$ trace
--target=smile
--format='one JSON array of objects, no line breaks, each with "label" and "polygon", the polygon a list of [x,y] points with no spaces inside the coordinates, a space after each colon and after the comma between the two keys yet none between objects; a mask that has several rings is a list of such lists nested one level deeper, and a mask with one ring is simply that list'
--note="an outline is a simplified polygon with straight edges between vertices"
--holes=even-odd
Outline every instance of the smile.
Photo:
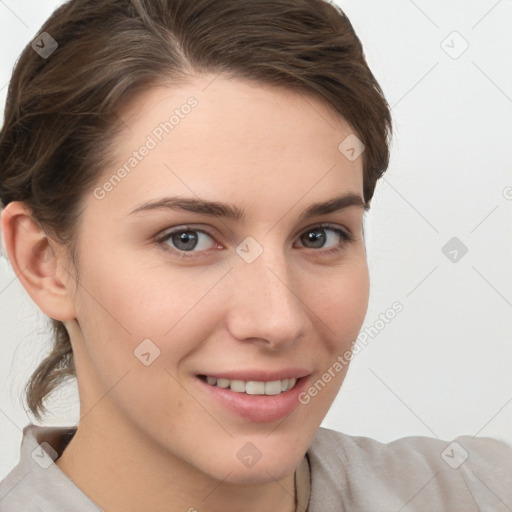
[{"label": "smile", "polygon": [[298,397],[308,384],[313,371],[303,368],[290,368],[272,369],[253,369],[221,370],[217,373],[212,375],[213,371],[206,371],[196,374],[194,380],[205,400],[212,402],[212,406],[218,406],[236,417],[245,421],[256,422],[264,422],[281,421],[299,407],[300,403]]},{"label": "smile", "polygon": [[254,381],[232,380],[203,375],[198,376],[204,381],[206,381],[209,385],[233,391],[239,393],[245,393],[251,395],[278,395],[287,391],[293,388],[297,382],[296,378],[268,381]]}]

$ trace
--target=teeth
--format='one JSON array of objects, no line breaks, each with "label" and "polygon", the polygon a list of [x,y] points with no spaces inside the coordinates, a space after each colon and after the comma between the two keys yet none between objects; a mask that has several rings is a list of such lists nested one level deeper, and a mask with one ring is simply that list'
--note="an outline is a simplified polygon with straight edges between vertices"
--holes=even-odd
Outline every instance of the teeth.
[{"label": "teeth", "polygon": [[265,383],[263,382],[262,382],[251,381],[247,382],[245,387],[245,391],[247,394],[256,395],[260,395],[265,394]]},{"label": "teeth", "polygon": [[282,392],[281,388],[282,384],[280,380],[275,381],[267,382],[265,384],[265,394],[268,395],[276,395],[281,393]]},{"label": "teeth", "polygon": [[228,379],[219,378],[217,381],[216,385],[219,387],[223,388],[227,388],[230,386],[230,382]]},{"label": "teeth", "polygon": [[238,380],[232,380],[230,383],[230,387],[232,391],[238,392],[241,393],[245,393],[246,389],[246,384],[244,381]]},{"label": "teeth", "polygon": [[283,392],[287,391],[295,386],[297,379],[293,378],[266,382],[258,381],[253,381],[231,380],[207,376],[206,379],[207,383],[211,385],[226,389],[229,388],[234,392],[245,393],[252,395],[277,395]]}]

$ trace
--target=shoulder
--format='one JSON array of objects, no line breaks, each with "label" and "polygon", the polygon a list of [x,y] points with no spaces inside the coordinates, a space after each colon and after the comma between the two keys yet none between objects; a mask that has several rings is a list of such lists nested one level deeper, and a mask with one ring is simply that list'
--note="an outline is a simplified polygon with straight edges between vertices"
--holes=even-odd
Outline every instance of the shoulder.
[{"label": "shoulder", "polygon": [[501,463],[509,463],[512,459],[512,446],[506,442],[487,437],[474,437],[467,435],[459,436],[451,441],[421,436],[414,436],[406,437],[386,443],[368,437],[354,436],[333,430],[320,427],[313,440],[311,446],[317,454],[330,454],[333,459],[348,462],[355,458],[359,461],[365,461],[373,465],[378,461],[395,462],[400,461],[401,465],[405,463],[429,463],[434,466],[442,463],[451,467],[472,457],[480,463],[495,462],[491,465],[495,467]]},{"label": "shoulder", "polygon": [[0,512],[55,512],[63,510],[79,510],[83,512],[101,512],[100,508],[91,501],[60,469],[54,462],[76,430],[76,426],[66,427],[53,427],[30,424],[24,428],[20,450],[20,458],[18,463],[0,483]]},{"label": "shoulder", "polygon": [[[347,435],[330,429],[320,428],[311,444],[308,455],[311,467],[312,501],[324,501],[321,506],[332,506],[341,500],[348,508],[355,507],[366,510],[385,510],[422,511],[436,505],[436,510],[463,511],[486,509],[497,511],[512,509],[512,446],[503,441],[482,437],[460,436],[451,441],[419,436],[412,436],[385,443],[370,438]],[[314,505],[310,512],[315,512]]]}]

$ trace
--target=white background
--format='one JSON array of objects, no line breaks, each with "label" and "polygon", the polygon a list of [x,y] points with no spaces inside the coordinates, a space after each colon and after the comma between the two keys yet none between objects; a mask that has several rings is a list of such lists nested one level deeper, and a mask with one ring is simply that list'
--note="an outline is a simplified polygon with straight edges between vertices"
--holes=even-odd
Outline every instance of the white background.
[{"label": "white background", "polygon": [[[370,306],[362,330],[373,325],[378,332],[354,359],[341,392],[322,425],[344,432],[387,441],[414,434],[449,439],[461,434],[489,436],[512,442],[512,267],[512,169],[512,0],[342,0],[338,3],[346,11],[363,43],[369,63],[392,108],[395,130],[390,168],[379,183],[365,227],[371,282]],[[18,461],[22,427],[35,420],[25,412],[21,398],[26,380],[49,349],[50,341],[43,314],[33,304],[5,259],[0,259],[0,480]],[[44,21],[61,2],[46,0],[0,0],[0,102],[3,107],[12,68],[23,47],[34,39]],[[45,425],[70,425],[78,422],[78,398],[74,384],[56,393]],[[441,248],[455,236],[469,249],[456,263],[448,260]],[[404,307],[389,324],[375,323],[398,300]],[[464,41],[452,32],[457,31],[470,47],[456,59]]]}]

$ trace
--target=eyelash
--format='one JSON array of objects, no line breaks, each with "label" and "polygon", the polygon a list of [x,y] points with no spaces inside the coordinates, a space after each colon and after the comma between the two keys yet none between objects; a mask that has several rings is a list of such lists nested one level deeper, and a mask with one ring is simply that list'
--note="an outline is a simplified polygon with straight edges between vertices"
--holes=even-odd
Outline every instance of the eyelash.
[{"label": "eyelash", "polygon": [[[163,243],[173,236],[180,233],[193,232],[202,233],[214,239],[213,235],[204,230],[185,226],[184,227],[168,232],[154,239],[155,243],[161,246],[163,250],[171,253],[181,258],[197,258],[201,252],[209,252],[207,251],[181,251]],[[356,240],[355,236],[351,233],[329,224],[320,224],[320,225],[309,228],[302,232],[300,236],[320,228],[335,232],[341,240],[338,246],[326,250],[318,249],[310,249],[317,252],[323,252],[323,254],[327,255],[339,252],[344,249],[346,245]]]}]

